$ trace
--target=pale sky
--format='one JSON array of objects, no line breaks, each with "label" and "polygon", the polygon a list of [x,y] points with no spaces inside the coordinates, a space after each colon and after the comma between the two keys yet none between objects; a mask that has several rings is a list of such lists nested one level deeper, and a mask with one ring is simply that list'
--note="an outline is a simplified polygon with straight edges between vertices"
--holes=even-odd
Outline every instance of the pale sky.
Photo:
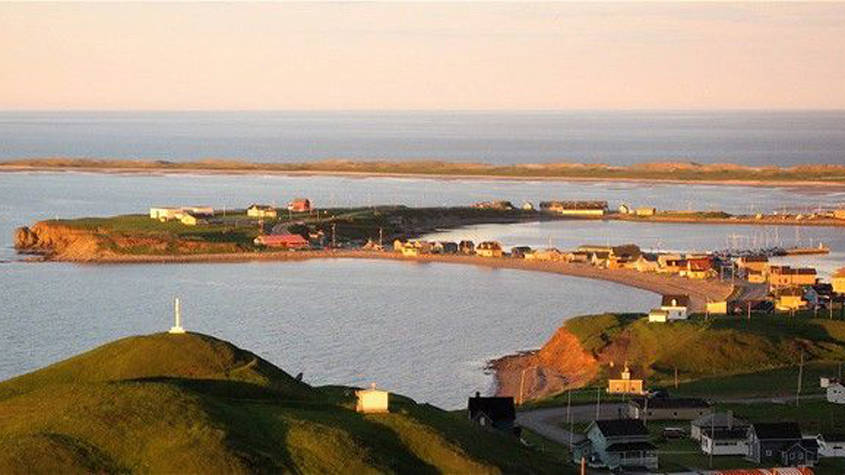
[{"label": "pale sky", "polygon": [[572,109],[845,108],[845,4],[682,4],[660,3],[584,4],[413,4],[355,3],[267,4],[185,3],[171,4],[47,3],[0,3],[0,109]]}]

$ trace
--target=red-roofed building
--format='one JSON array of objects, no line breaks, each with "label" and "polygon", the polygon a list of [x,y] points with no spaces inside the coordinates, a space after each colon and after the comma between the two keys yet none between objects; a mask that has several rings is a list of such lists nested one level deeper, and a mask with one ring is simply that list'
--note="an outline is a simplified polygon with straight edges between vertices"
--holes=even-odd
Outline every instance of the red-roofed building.
[{"label": "red-roofed building", "polygon": [[311,210],[311,203],[309,199],[305,198],[298,198],[291,201],[288,205],[288,210],[295,212],[307,212]]},{"label": "red-roofed building", "polygon": [[309,244],[307,240],[298,234],[272,234],[259,236],[253,241],[257,245],[262,245],[268,247],[275,247],[287,249],[304,249],[309,247]]}]

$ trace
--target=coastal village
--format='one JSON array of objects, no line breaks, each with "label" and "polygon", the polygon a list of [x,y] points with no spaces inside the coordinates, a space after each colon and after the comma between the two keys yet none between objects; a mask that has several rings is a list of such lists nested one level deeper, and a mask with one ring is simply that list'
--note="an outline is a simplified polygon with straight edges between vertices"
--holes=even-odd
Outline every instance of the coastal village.
[{"label": "coastal village", "polygon": [[[242,241],[238,251],[249,256],[355,257],[476,264],[566,273],[638,285],[639,276],[649,279],[640,285],[649,290],[665,289],[649,312],[636,318],[650,326],[668,326],[719,318],[749,321],[761,318],[793,319],[809,317],[845,320],[845,267],[826,279],[814,268],[780,264],[776,258],[792,255],[824,254],[830,251],[822,244],[803,248],[772,245],[749,249],[712,250],[707,252],[679,252],[645,249],[636,243],[582,244],[571,249],[506,244],[491,240],[432,241],[419,238],[444,224],[457,229],[468,223],[570,219],[673,220],[681,216],[690,222],[746,220],[767,223],[773,220],[831,225],[831,220],[845,222],[845,211],[837,209],[806,215],[774,215],[737,218],[716,213],[702,215],[623,205],[611,211],[606,201],[547,201],[515,205],[507,201],[481,201],[469,207],[425,211],[402,207],[360,209],[320,209],[309,198],[294,198],[285,205],[250,203],[242,208],[218,209],[208,206],[152,206],[145,221],[163,229],[226,236],[234,233]],[[677,445],[715,469],[693,473],[736,475],[743,473],[811,474],[821,459],[845,457],[845,438],[837,432],[805,433],[795,422],[783,422],[774,417],[748,421],[704,397],[672,396],[672,389],[653,384],[634,360],[604,367],[594,400],[587,405],[556,408],[554,430],[544,435],[559,443],[572,467],[584,473],[670,473],[661,464]],[[479,392],[467,399],[465,416],[481,430],[492,431],[529,445],[528,433],[544,434],[550,425],[531,419],[531,403],[524,397],[537,372],[522,370],[519,386],[509,394],[482,396]],[[372,386],[355,392],[356,411],[375,416],[390,412],[392,399],[389,391]],[[819,401],[845,412],[845,387],[841,371],[818,377]],[[38,239],[34,230],[17,236],[19,244]],[[433,225],[419,217],[427,212],[442,218]],[[184,334],[178,315],[173,333]],[[773,471],[747,472],[749,466]],[[137,220],[131,224],[148,232]]]}]

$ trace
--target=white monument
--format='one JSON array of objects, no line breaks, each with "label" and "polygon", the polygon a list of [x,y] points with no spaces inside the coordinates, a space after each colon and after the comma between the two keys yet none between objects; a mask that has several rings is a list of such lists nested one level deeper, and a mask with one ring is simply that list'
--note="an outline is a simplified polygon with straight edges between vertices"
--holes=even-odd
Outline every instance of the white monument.
[{"label": "white monument", "polygon": [[170,329],[168,333],[173,334],[184,334],[185,332],[184,328],[181,325],[180,301],[177,296],[174,303],[174,314],[175,322],[174,326]]}]

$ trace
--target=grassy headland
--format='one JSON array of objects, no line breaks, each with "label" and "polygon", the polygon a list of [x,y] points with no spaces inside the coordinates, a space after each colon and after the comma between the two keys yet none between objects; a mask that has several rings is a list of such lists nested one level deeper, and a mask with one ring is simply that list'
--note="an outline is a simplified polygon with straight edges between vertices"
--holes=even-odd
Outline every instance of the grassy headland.
[{"label": "grassy headland", "polygon": [[180,335],[160,334],[122,339],[38,371],[0,383],[0,473],[114,472],[209,473],[559,473],[559,463],[547,454],[522,446],[515,438],[481,429],[460,416],[391,393],[389,414],[365,415],[354,412],[354,390],[342,387],[312,387],[293,378],[280,369],[249,352],[212,337],[191,333]]},{"label": "grassy headland", "polygon": [[[175,220],[161,222],[146,215],[127,215],[99,218],[59,219],[39,222],[30,228],[21,228],[16,235],[16,248],[28,252],[53,254],[67,260],[95,260],[99,257],[125,255],[167,256],[201,254],[244,254],[267,252],[272,250],[254,244],[253,240],[262,232],[257,219],[246,216],[245,210],[230,210],[215,216],[213,224],[186,226]],[[323,209],[309,213],[280,213],[278,218],[263,220],[264,232],[269,233],[274,226],[281,225],[291,232],[300,234],[321,233],[326,244],[330,244],[333,236],[337,246],[360,246],[368,240],[378,241],[380,234],[386,246],[395,238],[413,238],[432,231],[482,223],[507,223],[559,219],[556,215],[518,209],[503,210],[462,207],[412,208],[402,206],[375,206],[375,207]]]},{"label": "grassy headland", "polygon": [[[788,396],[795,395],[799,361],[803,358],[806,363],[804,393],[818,393],[818,375],[836,376],[838,363],[845,362],[845,321],[802,316],[792,317],[781,315],[754,316],[751,320],[729,316],[709,318],[697,315],[689,320],[662,324],[649,323],[641,314],[605,314],[575,318],[567,321],[539,351],[504,358],[494,363],[501,394],[513,394],[523,369],[529,368],[525,381],[526,398],[539,399],[538,403],[559,403],[562,391],[572,388],[606,386],[607,378],[618,378],[623,364],[628,363],[635,378],[645,379],[649,388],[666,387],[679,394],[711,398]],[[679,387],[674,390],[675,370],[678,374]]]},{"label": "grassy headland", "polygon": [[234,160],[206,160],[186,162],[174,162],[162,160],[110,160],[59,158],[15,160],[0,162],[0,171],[41,170],[74,170],[102,172],[177,173],[262,173],[380,175],[443,177],[585,180],[627,180],[764,184],[826,184],[845,185],[845,165],[807,165],[791,167],[752,167],[730,164],[663,163],[649,163],[626,166],[613,166],[601,164],[557,163],[541,164],[495,165],[479,163],[459,163],[443,161],[367,161],[333,160],[298,163],[256,163]]}]

